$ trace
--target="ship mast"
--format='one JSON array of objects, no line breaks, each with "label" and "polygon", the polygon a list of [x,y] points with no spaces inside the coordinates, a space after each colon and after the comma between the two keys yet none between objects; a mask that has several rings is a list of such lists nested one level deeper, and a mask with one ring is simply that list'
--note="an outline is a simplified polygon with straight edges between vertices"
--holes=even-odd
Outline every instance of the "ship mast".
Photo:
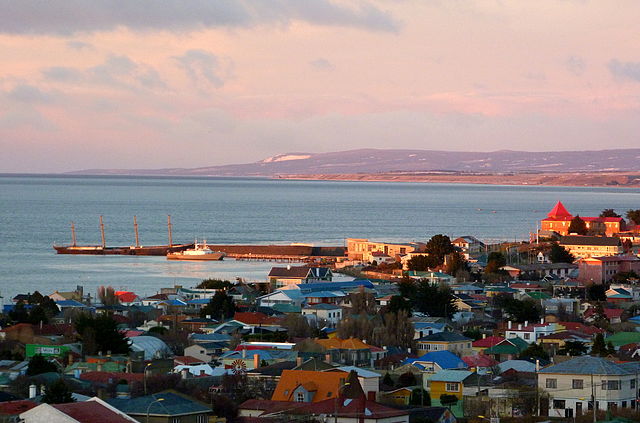
[{"label": "ship mast", "polygon": [[139,244],[139,239],[138,228],[137,219],[135,215],[133,217],[135,236],[135,246],[137,247],[141,246]]},{"label": "ship mast", "polygon": [[105,248],[106,246],[105,236],[103,220],[103,216],[101,214],[99,218],[101,234],[102,248]]},{"label": "ship mast", "polygon": [[74,222],[72,220],[71,225],[72,242],[72,246],[75,247],[77,243],[76,240],[76,235]]},{"label": "ship mast", "polygon": [[172,216],[168,215],[167,223],[168,227],[168,237],[169,247],[173,246],[172,245],[172,228],[171,217]]}]

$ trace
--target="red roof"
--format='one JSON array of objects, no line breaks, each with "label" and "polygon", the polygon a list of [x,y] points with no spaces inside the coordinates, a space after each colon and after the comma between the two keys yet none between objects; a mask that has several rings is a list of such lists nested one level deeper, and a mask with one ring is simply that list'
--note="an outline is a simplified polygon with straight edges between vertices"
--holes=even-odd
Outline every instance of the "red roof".
[{"label": "red roof", "polygon": [[131,419],[117,413],[101,404],[96,401],[87,401],[83,402],[60,404],[53,404],[52,406],[81,423],[95,423],[98,415],[100,423],[131,423]]},{"label": "red roof", "polygon": [[85,380],[91,382],[104,383],[102,384],[117,383],[124,378],[128,383],[133,382],[142,382],[144,378],[144,374],[142,373],[111,372],[94,371],[84,372],[80,374],[80,379]]},{"label": "red roof", "polygon": [[472,347],[477,348],[489,348],[496,345],[501,342],[505,340],[505,338],[500,336],[492,336],[486,338],[477,340],[472,343]]},{"label": "red roof", "polygon": [[496,360],[489,356],[485,355],[477,355],[473,356],[466,356],[461,359],[470,367],[489,367],[497,365],[498,363]]},{"label": "red roof", "polygon": [[593,335],[597,333],[603,333],[605,330],[598,328],[594,326],[589,326],[584,324],[580,322],[556,322],[560,325],[566,328],[566,330],[571,331],[581,332],[588,335]]},{"label": "red roof", "polygon": [[174,359],[174,365],[185,365],[200,364],[204,364],[204,361],[190,356],[174,356],[173,361]]},{"label": "red roof", "polygon": [[[606,308],[608,309],[604,309],[604,313],[607,319],[618,318],[621,316],[624,310],[622,309],[616,309]],[[594,307],[591,307],[585,311],[584,315],[585,319],[591,316],[595,313]]]},{"label": "red roof", "polygon": [[259,312],[235,312],[233,319],[248,325],[273,325],[279,323],[280,319],[273,317],[267,316],[266,314]]},{"label": "red roof", "polygon": [[0,415],[17,415],[29,410],[37,406],[38,404],[32,401],[28,400],[17,400],[15,401],[0,402]]},{"label": "red roof", "polygon": [[568,212],[564,206],[561,201],[558,201],[556,205],[554,207],[548,214],[548,218],[554,219],[563,218],[572,218],[573,216]]},{"label": "red roof", "polygon": [[135,301],[139,298],[138,297],[135,293],[128,291],[116,291],[115,294],[119,299],[121,303],[130,303]]}]

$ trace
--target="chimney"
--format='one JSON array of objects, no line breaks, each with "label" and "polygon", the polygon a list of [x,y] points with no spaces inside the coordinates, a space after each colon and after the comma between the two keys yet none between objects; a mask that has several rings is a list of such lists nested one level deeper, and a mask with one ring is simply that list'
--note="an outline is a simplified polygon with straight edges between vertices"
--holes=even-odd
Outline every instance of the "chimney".
[{"label": "chimney", "polygon": [[528,322],[529,321],[525,320],[524,325],[524,327],[527,327],[528,326]]},{"label": "chimney", "polygon": [[327,353],[325,355],[325,362],[329,364],[331,364],[331,354]]},{"label": "chimney", "polygon": [[508,323],[508,329],[512,329],[512,321],[509,320]]},{"label": "chimney", "polygon": [[543,324],[544,324],[544,318],[543,316],[540,320],[540,323]]},{"label": "chimney", "polygon": [[187,379],[189,376],[189,370],[187,368],[183,368],[181,371],[181,378],[183,379]]},{"label": "chimney", "polygon": [[96,367],[96,371],[101,372],[103,371],[103,364],[102,362],[98,362]]},{"label": "chimney", "polygon": [[33,384],[32,383],[29,387],[29,398],[31,399],[36,397],[37,395],[37,386]]},{"label": "chimney", "polygon": [[69,352],[68,355],[68,363],[69,365],[73,364],[74,360],[74,358],[72,352]]},{"label": "chimney", "polygon": [[518,324],[518,330],[521,330],[522,328],[522,324]]},{"label": "chimney", "polygon": [[482,339],[486,339],[487,336],[486,333],[483,333],[482,335]]},{"label": "chimney", "polygon": [[211,319],[211,315],[206,315],[206,319]]},{"label": "chimney", "polygon": [[299,355],[296,359],[296,366],[298,367],[302,365],[303,363],[303,358],[300,356]]},{"label": "chimney", "polygon": [[260,366],[260,358],[259,354],[255,353],[253,356],[253,362],[254,368],[259,368]]},{"label": "chimney", "polygon": [[291,270],[291,266],[289,263],[287,266],[287,270]]},{"label": "chimney", "polygon": [[245,359],[246,359],[246,348],[245,346],[242,350],[242,358]]}]

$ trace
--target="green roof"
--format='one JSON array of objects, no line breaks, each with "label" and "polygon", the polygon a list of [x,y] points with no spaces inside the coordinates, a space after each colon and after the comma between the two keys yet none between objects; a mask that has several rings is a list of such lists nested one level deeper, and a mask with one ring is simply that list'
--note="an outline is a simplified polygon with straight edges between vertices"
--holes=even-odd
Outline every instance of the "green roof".
[{"label": "green roof", "polygon": [[539,300],[549,299],[552,298],[551,295],[548,294],[543,292],[531,292],[527,293],[527,295],[534,299]]},{"label": "green roof", "polygon": [[528,348],[529,344],[525,341],[520,338],[516,337],[515,338],[511,338],[501,341],[499,344],[484,350],[485,354],[518,354]]},{"label": "green roof", "polygon": [[301,307],[293,305],[294,304],[276,304],[272,306],[273,310],[284,313],[300,313],[301,311]]},{"label": "green roof", "polygon": [[634,343],[640,342],[640,332],[619,332],[610,336],[605,339],[606,342],[612,342],[613,346],[618,347],[629,344]]}]

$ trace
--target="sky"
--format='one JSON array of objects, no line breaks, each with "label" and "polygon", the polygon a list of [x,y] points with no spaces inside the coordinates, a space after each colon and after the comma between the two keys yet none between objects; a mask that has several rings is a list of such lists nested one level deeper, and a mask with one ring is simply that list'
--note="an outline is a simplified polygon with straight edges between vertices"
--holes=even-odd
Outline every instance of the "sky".
[{"label": "sky", "polygon": [[58,172],[96,168],[147,168],[190,167],[253,162],[281,153],[329,152],[362,148],[398,148],[466,151],[523,150],[590,150],[640,147],[640,45],[638,34],[640,3],[636,0],[599,1],[593,0],[193,0],[0,0],[0,172]]}]

